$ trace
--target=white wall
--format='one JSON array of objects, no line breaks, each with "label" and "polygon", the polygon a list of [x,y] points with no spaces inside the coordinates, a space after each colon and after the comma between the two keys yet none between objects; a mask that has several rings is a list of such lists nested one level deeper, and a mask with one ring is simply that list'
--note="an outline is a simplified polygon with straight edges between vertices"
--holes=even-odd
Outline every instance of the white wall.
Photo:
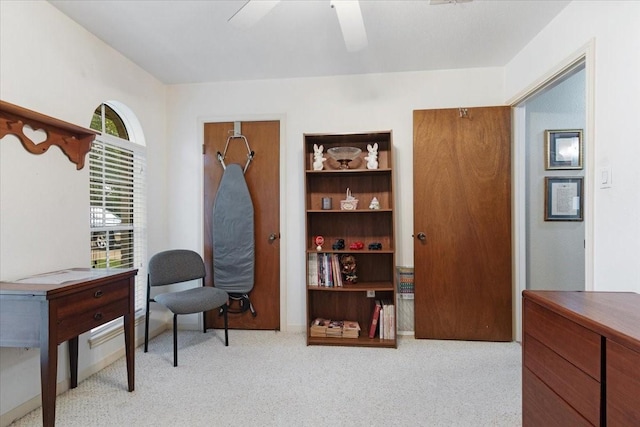
[{"label": "white wall", "polygon": [[[166,151],[165,146],[165,86],[70,20],[47,2],[0,1],[0,99],[36,111],[88,128],[94,110],[102,101],[115,100],[128,106],[137,116],[144,130],[148,147],[149,178],[155,185],[150,186],[149,203],[159,212],[164,212]],[[27,275],[65,268],[90,266],[88,206],[89,201],[88,166],[79,171],[56,146],[42,155],[34,155],[27,152],[15,136],[6,136],[0,143],[0,280],[13,280]],[[2,348],[0,352],[0,413],[3,415],[40,394],[39,367],[39,350]],[[90,351],[84,334],[80,339],[79,371],[80,379],[112,354],[122,351],[124,341],[119,338]],[[166,246],[163,231],[167,223],[161,214],[150,218],[150,249]],[[60,347],[59,382],[68,376],[66,344]]]},{"label": "white wall", "polygon": [[179,160],[171,164],[170,177],[169,206],[175,206],[171,213],[172,226],[171,245],[178,247],[202,247],[202,125],[204,121],[242,120],[249,116],[282,116],[286,122],[282,148],[282,194],[286,196],[281,214],[282,256],[286,262],[282,276],[286,294],[286,319],[282,329],[304,330],[305,324],[305,249],[302,147],[304,133],[328,132],[332,133],[383,130],[393,130],[395,153],[398,265],[413,265],[412,213],[413,181],[412,147],[413,141],[413,109],[500,105],[503,98],[503,77],[501,68],[488,69],[458,70],[318,78],[314,78],[171,86],[168,93],[168,116],[172,118],[168,134],[170,158]]},{"label": "white wall", "polygon": [[599,167],[612,166],[613,187],[609,189],[595,188],[594,237],[594,290],[604,291],[627,290],[640,292],[640,264],[637,257],[640,252],[640,169],[638,165],[640,158],[640,121],[637,116],[640,109],[640,29],[640,1],[573,1],[505,67],[506,99],[515,99],[538,83],[567,58],[584,49],[591,40],[595,40],[595,78],[594,109],[595,127],[592,136],[594,140],[594,162],[590,173],[597,173]]}]

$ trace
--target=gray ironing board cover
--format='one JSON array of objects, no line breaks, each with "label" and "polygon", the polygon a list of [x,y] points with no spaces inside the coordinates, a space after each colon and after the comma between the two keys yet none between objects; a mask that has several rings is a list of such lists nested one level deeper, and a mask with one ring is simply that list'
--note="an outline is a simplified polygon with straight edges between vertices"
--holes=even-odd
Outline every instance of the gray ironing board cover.
[{"label": "gray ironing board cover", "polygon": [[228,164],[225,169],[213,205],[213,243],[213,277],[215,287],[222,289],[230,293],[248,293],[254,286],[255,255],[254,240],[254,211],[251,198],[241,165],[235,164]]}]

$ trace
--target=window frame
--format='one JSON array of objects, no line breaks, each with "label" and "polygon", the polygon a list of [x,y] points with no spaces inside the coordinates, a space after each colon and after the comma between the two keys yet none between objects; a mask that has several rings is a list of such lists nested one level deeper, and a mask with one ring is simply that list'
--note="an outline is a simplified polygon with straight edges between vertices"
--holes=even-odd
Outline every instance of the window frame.
[{"label": "window frame", "polygon": [[[132,136],[142,132],[131,125],[131,118],[127,118],[128,108],[123,115],[121,109],[111,103],[103,103],[95,111],[100,111],[100,123],[101,129],[95,129],[96,123],[92,122],[92,128],[100,132],[96,137],[92,145],[89,155],[89,182],[90,190],[89,211],[91,255],[92,259],[91,265],[95,268],[94,260],[94,233],[101,232],[106,233],[107,251],[109,247],[109,237],[111,232],[124,231],[131,234],[132,246],[132,263],[130,267],[139,269],[135,279],[135,299],[136,319],[143,316],[146,300],[147,225],[146,204],[146,146],[133,140]],[[133,199],[131,203],[131,218],[121,226],[114,224],[107,225],[104,221],[108,211],[108,205],[105,192],[101,195],[103,199],[101,204],[96,204],[95,196],[101,197],[92,187],[95,179],[102,180],[104,185],[105,176],[115,165],[104,165],[111,157],[104,154],[110,150],[114,152],[123,151],[131,155],[131,170],[124,171],[133,173],[130,193]],[[91,346],[97,345],[113,336],[117,335],[116,329],[121,325],[122,318],[93,329],[90,341]],[[121,138],[105,132],[105,117],[114,121],[114,113],[121,122],[116,125],[118,129],[123,128],[128,139]],[[109,260],[107,255],[105,267],[109,267]],[[124,163],[128,162],[123,156]],[[101,208],[101,212],[94,209]]]}]

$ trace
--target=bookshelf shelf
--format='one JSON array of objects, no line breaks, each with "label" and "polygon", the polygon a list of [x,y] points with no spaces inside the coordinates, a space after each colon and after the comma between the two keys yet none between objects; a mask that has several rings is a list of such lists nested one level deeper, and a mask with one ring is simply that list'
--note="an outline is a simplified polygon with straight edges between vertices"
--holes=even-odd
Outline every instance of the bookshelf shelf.
[{"label": "bookshelf shelf", "polygon": [[[395,264],[394,209],[392,143],[391,131],[347,134],[304,134],[306,242],[307,279],[306,290],[306,308],[308,326],[317,318],[339,321],[357,321],[361,329],[358,338],[322,336],[312,336],[311,326],[307,332],[307,345],[384,347],[397,348],[395,320],[396,283]],[[369,335],[373,313],[378,300],[391,304],[385,308],[388,317],[387,323],[394,326],[385,330],[385,339],[381,339],[378,330],[372,339]],[[349,163],[350,169],[341,169],[339,164],[326,154],[328,148],[346,146],[361,148],[361,155]],[[346,255],[354,256],[357,266],[357,283],[348,283],[340,271],[342,266],[341,257]],[[368,169],[365,158],[368,154],[367,145],[378,145],[378,169]],[[314,145],[323,147],[323,155],[326,159],[321,170],[314,170]],[[358,201],[356,208],[352,210],[341,210],[341,202],[347,195],[347,188]],[[369,209],[374,196],[379,204],[379,209]],[[318,251],[316,236],[323,236],[324,242]],[[340,240],[344,240],[344,248],[335,247]],[[360,249],[349,248],[359,243],[364,246]],[[329,207],[324,203],[330,199]]]},{"label": "bookshelf shelf", "polygon": [[342,346],[378,347],[395,348],[397,347],[396,340],[374,338],[370,339],[365,332],[364,334],[357,338],[352,338],[310,337],[308,339],[308,345]]}]

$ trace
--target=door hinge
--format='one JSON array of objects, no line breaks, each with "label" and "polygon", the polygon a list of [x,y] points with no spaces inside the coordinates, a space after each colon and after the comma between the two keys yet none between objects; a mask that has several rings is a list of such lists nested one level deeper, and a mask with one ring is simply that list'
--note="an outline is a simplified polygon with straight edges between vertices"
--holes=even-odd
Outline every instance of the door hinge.
[{"label": "door hinge", "polygon": [[203,155],[206,154],[206,146],[204,143],[202,146],[202,153]]}]

